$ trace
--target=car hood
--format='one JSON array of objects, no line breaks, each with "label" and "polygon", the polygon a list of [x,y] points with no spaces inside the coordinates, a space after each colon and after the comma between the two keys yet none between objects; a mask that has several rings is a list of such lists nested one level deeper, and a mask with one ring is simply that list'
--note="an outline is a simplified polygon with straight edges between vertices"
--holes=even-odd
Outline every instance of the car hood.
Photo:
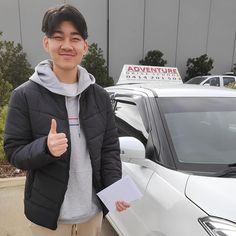
[{"label": "car hood", "polygon": [[220,217],[226,219],[236,222],[236,203],[235,199],[236,193],[236,178],[207,177],[199,176],[190,176],[187,182],[185,193],[188,198],[209,215],[214,216]]}]

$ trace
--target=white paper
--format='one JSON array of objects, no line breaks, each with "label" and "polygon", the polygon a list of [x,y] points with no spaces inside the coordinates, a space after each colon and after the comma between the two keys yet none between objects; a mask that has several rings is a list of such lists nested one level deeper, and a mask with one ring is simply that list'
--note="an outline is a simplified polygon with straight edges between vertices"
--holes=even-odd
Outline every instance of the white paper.
[{"label": "white paper", "polygon": [[128,203],[141,198],[143,196],[142,194],[132,179],[127,175],[118,181],[103,190],[96,194],[98,195],[98,196],[108,209],[110,212],[115,211],[116,208],[115,203],[118,201],[124,201]]}]

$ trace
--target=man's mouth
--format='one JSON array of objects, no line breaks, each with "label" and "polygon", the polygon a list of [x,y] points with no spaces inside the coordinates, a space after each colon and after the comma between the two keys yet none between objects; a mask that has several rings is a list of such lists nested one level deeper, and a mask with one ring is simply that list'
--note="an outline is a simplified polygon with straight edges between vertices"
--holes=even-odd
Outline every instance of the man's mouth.
[{"label": "man's mouth", "polygon": [[70,59],[74,57],[76,55],[73,54],[63,53],[58,54],[65,59]]},{"label": "man's mouth", "polygon": [[63,56],[70,56],[71,57],[75,55],[73,54],[61,53],[58,55]]}]

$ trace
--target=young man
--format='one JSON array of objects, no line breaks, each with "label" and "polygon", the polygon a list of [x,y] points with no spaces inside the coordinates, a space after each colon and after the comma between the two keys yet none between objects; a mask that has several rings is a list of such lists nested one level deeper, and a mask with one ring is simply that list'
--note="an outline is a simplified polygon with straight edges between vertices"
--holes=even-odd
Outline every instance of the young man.
[{"label": "young man", "polygon": [[[24,200],[26,217],[32,222],[31,229],[34,236],[62,236],[72,235],[76,232],[78,236],[95,236],[100,235],[102,215],[107,213],[107,209],[98,201],[96,193],[121,178],[121,164],[119,154],[119,144],[109,97],[105,90],[95,83],[95,78],[79,65],[88,48],[87,38],[88,34],[85,19],[77,9],[70,5],[63,5],[57,8],[50,9],[45,13],[42,24],[42,30],[45,34],[43,41],[44,48],[51,55],[51,60],[45,60],[37,65],[34,73],[27,82],[14,90],[11,97],[6,121],[4,145],[7,158],[16,167],[27,171]],[[118,211],[124,210],[130,205],[120,200],[116,206]]]}]

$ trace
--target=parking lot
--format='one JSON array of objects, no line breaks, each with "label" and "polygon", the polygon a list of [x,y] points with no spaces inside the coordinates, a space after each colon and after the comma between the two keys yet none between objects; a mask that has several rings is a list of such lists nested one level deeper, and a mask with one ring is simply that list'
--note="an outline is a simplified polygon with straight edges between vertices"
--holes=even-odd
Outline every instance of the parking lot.
[{"label": "parking lot", "polygon": [[[23,200],[24,178],[14,178],[11,180],[7,181],[4,179],[0,179],[0,208],[1,206],[0,215],[0,236],[32,236],[28,228],[29,221],[25,217],[23,213]],[[102,236],[117,236],[117,235],[106,220],[104,220],[103,225],[102,232]]]}]

